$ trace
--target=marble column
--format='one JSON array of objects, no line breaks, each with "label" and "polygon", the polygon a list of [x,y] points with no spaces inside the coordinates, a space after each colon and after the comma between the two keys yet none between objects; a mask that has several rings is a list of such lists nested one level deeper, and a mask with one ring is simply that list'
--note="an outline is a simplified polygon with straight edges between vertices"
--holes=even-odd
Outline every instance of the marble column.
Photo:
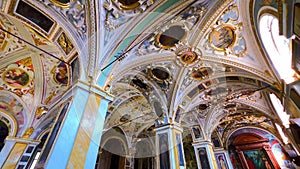
[{"label": "marble column", "polygon": [[160,126],[155,129],[156,135],[156,164],[157,168],[164,169],[184,169],[185,167],[185,162],[183,149],[182,138],[182,128],[173,124],[169,124],[161,126]]},{"label": "marble column", "polygon": [[197,164],[198,168],[201,169],[218,169],[218,168],[215,156],[213,149],[213,145],[211,142],[205,141],[199,141],[195,143],[193,143],[193,146],[196,154]]},{"label": "marble column", "polygon": [[[19,164],[22,157],[25,152],[25,151],[29,145],[34,149],[36,145],[38,145],[40,141],[30,139],[26,137],[24,138],[20,138],[8,136],[5,141],[5,145],[1,152],[5,152],[7,158],[0,159],[4,162],[2,162],[1,168],[17,168],[18,164]],[[23,169],[27,165],[28,161],[23,162],[24,166]]]},{"label": "marble column", "polygon": [[106,114],[108,105],[112,98],[113,97],[101,89],[89,84],[79,81],[70,89],[63,100],[67,102],[69,98],[68,106],[64,107],[55,124],[49,136],[52,140],[51,145],[47,145],[50,139],[49,138],[44,150],[48,147],[47,153],[43,152],[39,161],[38,160],[37,168],[53,169],[78,168],[94,168],[95,166],[97,156]]}]

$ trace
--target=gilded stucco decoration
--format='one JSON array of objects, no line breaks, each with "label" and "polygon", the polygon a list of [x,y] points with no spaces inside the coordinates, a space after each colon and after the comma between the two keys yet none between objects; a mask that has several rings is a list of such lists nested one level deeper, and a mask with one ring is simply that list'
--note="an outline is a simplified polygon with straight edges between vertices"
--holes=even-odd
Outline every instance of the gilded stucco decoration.
[{"label": "gilded stucco decoration", "polygon": [[230,5],[222,14],[218,19],[215,24],[211,26],[211,30],[210,31],[206,36],[206,40],[203,45],[205,49],[205,52],[209,54],[213,54],[232,55],[240,57],[245,55],[247,51],[246,42],[244,38],[243,39],[242,26],[242,22],[239,21],[239,14],[238,7],[235,5]]},{"label": "gilded stucco decoration", "polygon": [[154,0],[106,0],[104,3],[103,7],[105,8],[106,12],[105,26],[106,30],[111,31],[115,30],[121,26],[129,20],[141,13],[142,13],[148,8],[152,5],[154,4]]},{"label": "gilded stucco decoration", "polygon": [[[42,59],[44,75],[44,83],[42,103],[47,105],[50,104],[54,103],[68,88],[71,82],[71,74],[69,65],[63,62],[58,61],[48,57],[41,55]],[[57,53],[52,53],[58,55],[59,53],[60,52],[55,52]]]},{"label": "gilded stucco decoration", "polygon": [[6,90],[11,92],[21,97],[25,95],[27,95],[31,97],[34,95],[34,71],[31,58],[29,57],[24,59],[23,59],[8,65],[0,70],[0,77],[1,75],[0,84],[0,90]]},{"label": "gilded stucco decoration", "polygon": [[175,51],[178,46],[188,46],[187,41],[190,35],[189,33],[191,32],[195,25],[203,16],[205,11],[205,7],[201,4],[197,3],[189,7],[179,14],[175,16],[168,22],[163,22],[149,32],[151,36],[146,39],[138,48],[137,55],[144,55],[148,53],[158,52],[162,52],[164,50],[168,50]]},{"label": "gilded stucco decoration", "polygon": [[68,37],[64,32],[61,32],[56,41],[57,43],[60,47],[66,56],[67,56],[73,51],[74,47],[73,43],[71,41]]},{"label": "gilded stucco decoration", "polygon": [[202,53],[200,49],[193,47],[182,46],[178,46],[176,50],[175,49],[175,53],[177,57],[176,63],[181,66],[186,67],[192,67],[196,65],[201,59]]},{"label": "gilded stucco decoration", "polygon": [[[25,43],[14,37],[0,30],[0,59],[9,54],[22,49],[25,47]],[[6,30],[15,35],[20,36],[18,29],[17,29],[7,16],[4,15],[0,13],[0,28],[2,28]]]},{"label": "gilded stucco decoration", "polygon": [[81,35],[85,34],[87,30],[86,19],[86,2],[83,0],[58,0],[38,0],[42,3],[47,7],[49,7],[53,8],[62,14],[78,31]]},{"label": "gilded stucco decoration", "polygon": [[[12,96],[8,94],[3,92],[0,96],[0,111],[7,113],[13,116],[16,121],[18,126],[15,126],[19,129],[17,130],[20,131],[24,125],[25,121],[24,117],[24,113],[25,111],[23,106],[17,99]],[[11,124],[9,126],[14,125],[9,122],[8,120],[4,122],[8,123],[6,124]],[[4,120],[4,119],[5,118],[0,116],[0,118]]]}]

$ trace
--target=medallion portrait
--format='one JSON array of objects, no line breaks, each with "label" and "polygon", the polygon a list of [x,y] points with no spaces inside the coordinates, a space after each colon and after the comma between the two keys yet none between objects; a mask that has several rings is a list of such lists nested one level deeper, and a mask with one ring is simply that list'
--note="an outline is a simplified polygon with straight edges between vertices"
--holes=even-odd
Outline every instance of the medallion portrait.
[{"label": "medallion portrait", "polygon": [[213,30],[210,35],[209,40],[213,48],[217,49],[215,50],[223,51],[227,48],[228,48],[234,44],[235,38],[234,28],[233,28],[229,26],[223,26],[221,27]]},{"label": "medallion portrait", "polygon": [[4,71],[3,78],[2,76],[4,82],[10,86],[16,88],[22,88],[28,85],[30,80],[30,78],[27,72],[26,73],[23,69],[17,68],[12,68],[14,69],[10,69],[5,72]]}]

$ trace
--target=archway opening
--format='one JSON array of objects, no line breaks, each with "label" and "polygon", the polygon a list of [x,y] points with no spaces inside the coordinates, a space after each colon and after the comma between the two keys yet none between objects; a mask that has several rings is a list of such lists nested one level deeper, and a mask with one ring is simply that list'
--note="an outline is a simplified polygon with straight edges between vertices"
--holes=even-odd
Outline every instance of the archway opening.
[{"label": "archway opening", "polygon": [[281,145],[280,141],[273,135],[263,130],[256,128],[244,128],[235,131],[230,137],[228,141],[228,150],[231,162],[232,162],[234,169],[240,169],[245,168],[254,169],[256,168],[267,169],[292,168],[292,164],[290,160],[285,151]]},{"label": "archway opening", "polygon": [[4,123],[5,122],[0,121],[0,152],[4,146],[6,137],[8,136],[9,132],[8,126]]},{"label": "archway opening", "polygon": [[[109,140],[108,140],[102,148],[100,148],[99,154],[97,160],[96,166],[95,169],[125,169],[125,162],[126,164],[125,155],[125,149],[122,142],[118,139],[113,138]],[[121,152],[122,153],[117,153],[116,150],[119,152]]]},{"label": "archway opening", "polygon": [[154,161],[155,152],[152,151],[155,149],[153,146],[152,147],[148,141],[147,143],[147,139],[143,138],[139,138],[137,143],[136,146],[136,151],[134,161],[134,169],[153,169],[154,167],[155,159]]}]

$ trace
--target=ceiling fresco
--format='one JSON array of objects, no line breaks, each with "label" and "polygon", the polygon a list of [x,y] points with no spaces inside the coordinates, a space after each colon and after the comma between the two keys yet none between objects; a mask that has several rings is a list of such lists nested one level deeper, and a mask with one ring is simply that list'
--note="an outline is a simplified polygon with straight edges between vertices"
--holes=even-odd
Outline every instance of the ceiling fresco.
[{"label": "ceiling fresco", "polygon": [[[227,2],[220,6],[208,6],[203,1],[189,6],[165,21],[157,21],[155,25],[151,26],[152,31],[148,35],[142,34],[137,39],[144,41],[139,42],[135,41],[137,45],[127,53],[126,57],[113,68],[112,78],[108,82],[113,95],[118,96],[116,100],[121,105],[116,105],[115,100],[111,105],[107,121],[107,128],[115,126],[122,121],[127,121],[126,128],[133,127],[135,131],[142,131],[143,126],[135,126],[135,122],[139,123],[143,120],[150,123],[163,124],[172,121],[183,123],[189,126],[199,125],[205,131],[203,139],[209,139],[214,129],[218,127],[227,133],[238,128],[246,126],[255,126],[267,129],[274,129],[273,121],[277,121],[270,107],[266,93],[280,90],[277,79],[271,74],[272,70],[265,61],[258,56],[257,45],[248,39],[250,31],[246,26],[248,21],[243,20],[244,14],[239,8],[240,3],[235,1]],[[131,91],[140,92],[140,105],[125,106],[128,98],[122,95],[122,93]],[[202,19],[211,8],[220,13],[211,16],[208,23],[202,23]],[[158,97],[159,109],[155,109],[152,97]],[[143,116],[146,111],[153,116],[147,116],[136,119],[138,115]],[[193,37],[196,33],[200,34],[197,39]],[[146,104],[145,109],[139,107]],[[123,132],[133,132],[126,129]],[[122,82],[123,89],[119,83]],[[146,28],[146,32],[151,29]]]},{"label": "ceiling fresco", "polygon": [[[47,30],[43,30],[42,22],[32,20],[50,16],[44,15],[44,11],[28,2],[21,0],[15,3],[6,3],[6,5],[11,5],[11,9],[17,9],[7,12],[11,14],[0,13],[0,28],[4,29],[0,31],[0,97],[1,111],[13,116],[16,120],[18,129],[17,134],[21,134],[30,126],[46,129],[55,118],[56,113],[44,113],[47,112],[55,112],[53,108],[72,83],[72,74],[74,73],[76,78],[80,74],[78,68],[74,68],[75,62],[73,62],[78,55],[77,51],[72,39],[65,32],[62,28],[57,28],[58,22],[53,22],[53,26]],[[19,3],[28,3],[28,8],[35,8],[35,14],[30,14],[26,15],[23,11],[18,11],[18,7]],[[44,123],[40,121],[49,121]],[[54,19],[48,18],[53,21]]]},{"label": "ceiling fresco", "polygon": [[[199,139],[211,139],[211,134],[218,132],[222,142],[230,133],[238,128],[250,126],[273,130],[274,124],[278,119],[269,103],[268,92],[279,93],[282,87],[276,75],[265,56],[260,43],[253,38],[257,34],[251,27],[252,13],[249,17],[249,11],[244,9],[245,4],[237,0],[212,1],[208,0],[194,1],[187,1],[135,0],[128,1],[120,0],[106,0],[94,5],[93,1],[73,0],[68,1],[58,0],[19,0],[13,3],[6,1],[0,5],[0,27],[7,31],[0,31],[0,109],[13,115],[17,120],[19,128],[31,126],[45,130],[51,125],[59,109],[57,104],[62,101],[62,97],[79,77],[87,83],[90,78],[95,85],[98,78],[102,80],[105,91],[113,95],[115,99],[109,104],[104,127],[105,131],[118,127],[128,136],[136,137],[152,133],[154,125],[160,125],[170,123],[181,124],[192,132],[196,125],[200,134]],[[19,7],[23,4],[34,12],[30,14]],[[116,59],[117,61],[104,71],[99,70]],[[21,38],[31,43],[25,43]],[[42,18],[50,22],[45,23]],[[19,39],[10,34],[17,35]],[[73,61],[78,57],[77,63]],[[123,54],[122,58],[117,58]]]}]

